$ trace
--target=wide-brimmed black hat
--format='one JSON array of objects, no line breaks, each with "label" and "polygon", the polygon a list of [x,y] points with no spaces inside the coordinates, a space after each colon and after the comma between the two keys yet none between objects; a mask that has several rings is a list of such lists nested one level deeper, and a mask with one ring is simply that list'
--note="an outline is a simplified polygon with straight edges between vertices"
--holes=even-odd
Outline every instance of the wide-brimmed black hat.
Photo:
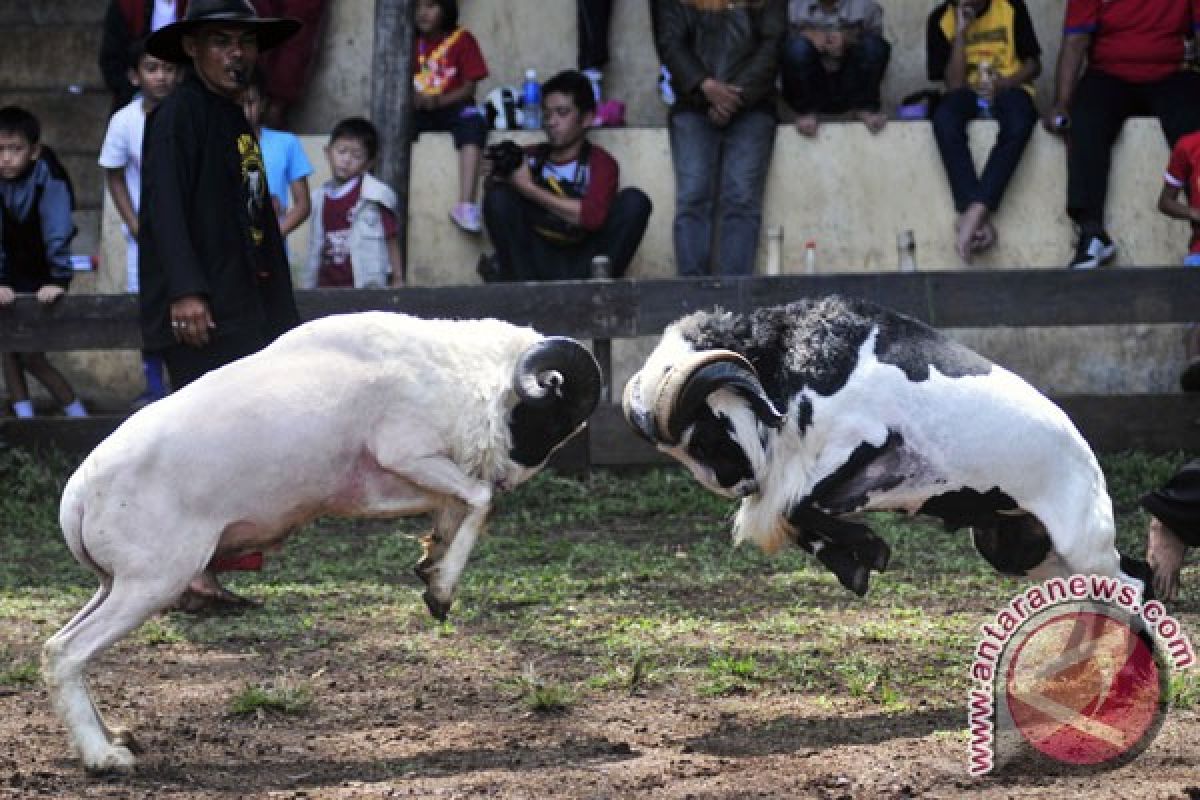
[{"label": "wide-brimmed black hat", "polygon": [[1200,546],[1200,459],[1188,463],[1161,488],[1148,493],[1140,499],[1141,505],[1191,546]]},{"label": "wide-brimmed black hat", "polygon": [[252,29],[257,37],[259,52],[266,51],[281,44],[295,34],[302,26],[300,21],[292,18],[264,18],[259,16],[250,0],[190,0],[184,18],[153,33],[147,40],[145,48],[148,53],[160,59],[174,63],[188,63],[190,59],[183,49],[182,42],[183,37],[203,26],[215,24],[234,24]]}]

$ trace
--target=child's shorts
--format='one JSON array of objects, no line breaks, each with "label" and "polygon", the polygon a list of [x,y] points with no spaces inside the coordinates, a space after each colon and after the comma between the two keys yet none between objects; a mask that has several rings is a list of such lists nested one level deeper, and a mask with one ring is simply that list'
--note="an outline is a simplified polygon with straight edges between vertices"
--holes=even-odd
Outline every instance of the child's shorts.
[{"label": "child's shorts", "polygon": [[1184,260],[1184,266],[1189,267],[1200,267],[1200,253],[1189,253]]},{"label": "child's shorts", "polygon": [[482,148],[486,142],[488,127],[486,119],[478,107],[472,104],[464,103],[458,105],[430,111],[414,111],[414,141],[421,133],[439,131],[452,133],[455,148],[460,149],[465,145],[475,145]]}]

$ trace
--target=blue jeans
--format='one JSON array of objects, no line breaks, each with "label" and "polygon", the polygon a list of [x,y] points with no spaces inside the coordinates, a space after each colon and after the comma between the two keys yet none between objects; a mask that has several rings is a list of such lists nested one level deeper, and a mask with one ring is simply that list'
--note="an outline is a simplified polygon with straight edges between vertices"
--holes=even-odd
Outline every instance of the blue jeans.
[{"label": "blue jeans", "polygon": [[[675,253],[678,273],[686,277],[710,275],[752,275],[762,221],[763,197],[777,126],[776,117],[769,111],[753,109],[740,113],[725,129],[715,126],[702,111],[679,110],[670,117],[669,132],[676,187],[676,213],[673,228]],[[716,246],[717,266],[712,270],[714,222],[719,241]]]},{"label": "blue jeans", "polygon": [[789,36],[784,47],[781,63],[783,95],[789,106],[799,114],[818,112],[834,113],[863,110],[877,111],[881,108],[880,87],[890,57],[891,45],[878,34],[866,33],[855,46],[848,49],[840,69],[836,72],[826,72],[817,49],[808,38],[801,35]]},{"label": "blue jeans", "polygon": [[1186,267],[1200,267],[1200,253],[1189,253],[1185,258],[1183,264]]},{"label": "blue jeans", "polygon": [[999,124],[999,132],[981,175],[977,175],[968,145],[967,123],[978,115],[977,95],[972,89],[963,88],[947,92],[935,110],[932,120],[934,136],[950,183],[956,209],[961,212],[974,202],[983,202],[992,213],[997,210],[1011,177],[1015,171],[1037,121],[1037,111],[1029,94],[1021,88],[1005,89],[992,100],[992,113]]}]

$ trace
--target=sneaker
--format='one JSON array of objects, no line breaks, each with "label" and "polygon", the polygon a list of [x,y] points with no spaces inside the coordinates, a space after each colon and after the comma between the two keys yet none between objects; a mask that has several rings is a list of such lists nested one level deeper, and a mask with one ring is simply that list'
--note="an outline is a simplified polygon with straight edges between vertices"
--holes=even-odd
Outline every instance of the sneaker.
[{"label": "sneaker", "polygon": [[450,216],[454,223],[463,230],[472,233],[481,233],[482,226],[479,208],[476,204],[460,202],[450,212]]},{"label": "sneaker", "polygon": [[1093,269],[1110,260],[1115,254],[1116,248],[1110,237],[1102,229],[1094,233],[1081,233],[1074,257],[1068,266],[1072,269]]},{"label": "sneaker", "polygon": [[484,283],[492,283],[504,281],[503,271],[495,254],[481,253],[477,263],[477,272]]}]

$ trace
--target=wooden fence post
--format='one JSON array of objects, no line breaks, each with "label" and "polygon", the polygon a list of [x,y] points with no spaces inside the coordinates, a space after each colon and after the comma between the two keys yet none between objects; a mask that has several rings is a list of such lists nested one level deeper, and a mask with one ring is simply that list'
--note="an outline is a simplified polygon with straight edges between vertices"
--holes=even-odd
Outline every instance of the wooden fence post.
[{"label": "wooden fence post", "polygon": [[413,42],[413,0],[376,0],[371,97],[371,115],[380,135],[380,152],[375,169],[376,175],[396,191],[398,198],[397,219],[399,224],[398,239],[401,253],[406,255],[411,145],[411,107],[412,85],[410,62]]}]

